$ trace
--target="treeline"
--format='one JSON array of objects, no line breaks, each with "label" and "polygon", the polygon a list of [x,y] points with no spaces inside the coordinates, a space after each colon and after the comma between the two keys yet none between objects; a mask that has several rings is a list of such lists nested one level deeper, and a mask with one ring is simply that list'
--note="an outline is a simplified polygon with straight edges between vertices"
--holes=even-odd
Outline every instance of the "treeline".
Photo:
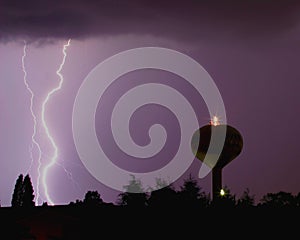
[{"label": "treeline", "polygon": [[[262,197],[256,205],[255,200],[255,196],[251,194],[248,187],[239,198],[229,190],[228,186],[224,188],[217,199],[212,200],[210,194],[207,194],[198,184],[197,180],[190,175],[177,190],[170,184],[161,179],[157,179],[156,189],[152,189],[144,190],[141,182],[133,176],[128,185],[124,186],[124,192],[119,194],[115,203],[108,203],[103,200],[99,192],[95,190],[91,190],[87,191],[83,199],[78,199],[69,203],[70,206],[88,206],[92,207],[101,206],[107,206],[143,208],[195,208],[199,209],[220,208],[242,208],[265,207],[285,207],[300,208],[300,193],[294,195],[291,193],[282,191],[275,193],[267,193]],[[34,192],[29,175],[25,175],[25,179],[21,173],[16,181],[14,192],[12,196],[11,206],[14,208],[25,207],[35,207],[34,196]],[[42,205],[47,206],[46,202]]]},{"label": "treeline", "polygon": [[[174,208],[178,209],[183,208],[205,209],[214,208],[263,208],[274,207],[281,208],[283,207],[300,208],[300,193],[294,195],[288,192],[281,191],[276,193],[268,193],[264,195],[256,205],[255,200],[255,196],[251,194],[249,189],[247,188],[239,198],[229,190],[228,186],[224,188],[217,199],[212,200],[211,196],[204,191],[202,189],[198,184],[197,180],[190,176],[177,191],[172,184],[168,184],[159,178],[157,181],[157,190],[153,189],[147,193],[142,187],[141,182],[133,177],[129,185],[125,186],[126,191],[118,195],[118,199],[114,205],[122,207],[145,208]],[[102,199],[100,194],[96,191],[88,191],[85,195],[83,200],[76,200],[75,202],[71,202],[70,205],[89,206],[94,206],[106,204]]]}]

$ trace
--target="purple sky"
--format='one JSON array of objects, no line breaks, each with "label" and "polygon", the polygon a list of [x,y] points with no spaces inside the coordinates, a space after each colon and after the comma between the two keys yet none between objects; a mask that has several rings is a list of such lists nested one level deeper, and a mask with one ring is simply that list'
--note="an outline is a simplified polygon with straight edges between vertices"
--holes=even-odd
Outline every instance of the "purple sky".
[{"label": "purple sky", "polygon": [[[84,197],[85,191],[97,189],[105,201],[115,201],[118,192],[100,183],[85,169],[78,156],[72,136],[72,110],[76,94],[85,77],[101,61],[121,51],[138,47],[153,46],[170,48],[186,54],[198,61],[213,78],[222,96],[225,105],[228,123],[240,131],[244,140],[244,147],[240,156],[223,169],[223,184],[227,186],[239,197],[247,187],[258,201],[267,192],[287,191],[297,194],[300,190],[300,159],[299,140],[300,128],[296,125],[300,114],[299,101],[297,97],[300,85],[300,5],[295,1],[272,1],[229,1],[225,4],[220,1],[167,1],[158,4],[147,0],[126,2],[118,1],[67,1],[55,3],[51,1],[0,1],[0,79],[2,86],[0,90],[0,199],[3,206],[10,205],[11,197],[15,182],[20,173],[26,174],[30,166],[29,146],[31,142],[32,126],[33,121],[29,111],[30,96],[24,85],[21,59],[23,54],[23,39],[28,42],[25,64],[28,73],[27,79],[35,94],[34,109],[38,119],[38,131],[37,138],[41,144],[43,153],[42,160],[44,165],[53,152],[40,123],[41,103],[50,89],[56,86],[59,80],[56,72],[62,59],[62,46],[71,37],[71,45],[67,50],[67,58],[62,72],[64,79],[62,89],[55,94],[47,106],[46,119],[59,150],[58,164],[52,167],[47,178],[50,195],[55,203],[64,204]],[[173,75],[155,71],[141,71],[127,79],[173,79]],[[191,167],[176,184],[180,185],[185,177],[191,172],[196,177],[201,164],[196,159]],[[199,105],[199,116],[203,124],[207,124],[209,116],[201,99]],[[211,174],[199,180],[199,184],[208,194],[211,188]],[[37,163],[33,162],[29,172],[36,191],[37,177]],[[126,87],[126,76],[124,82],[110,91],[112,98]],[[101,112],[97,113],[98,134],[104,128]],[[142,114],[137,114],[136,119],[143,118]],[[177,126],[174,120],[169,128]],[[154,124],[156,119],[147,119]],[[157,121],[165,122],[165,117]],[[72,173],[72,179],[66,172]],[[133,168],[130,164],[124,167]],[[169,155],[166,151],[164,157]]]}]

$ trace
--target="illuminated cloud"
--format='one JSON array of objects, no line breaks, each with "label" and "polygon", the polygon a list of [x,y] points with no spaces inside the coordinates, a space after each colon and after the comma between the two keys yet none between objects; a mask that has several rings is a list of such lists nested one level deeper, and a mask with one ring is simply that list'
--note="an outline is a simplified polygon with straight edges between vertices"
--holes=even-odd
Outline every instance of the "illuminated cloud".
[{"label": "illuminated cloud", "polygon": [[171,38],[187,40],[204,39],[218,40],[216,32],[221,33],[232,40],[237,35],[241,37],[262,37],[288,30],[299,22],[299,13],[300,2],[280,0],[276,1],[241,1],[237,0],[225,1],[204,1],[200,0],[176,1],[169,0],[158,3],[147,0],[119,1],[94,0],[56,1],[38,1],[34,0],[22,1],[0,0],[0,39],[4,42],[18,39],[37,40],[41,42],[49,42],[67,38],[80,39],[98,36],[107,36],[123,34],[148,34]]}]

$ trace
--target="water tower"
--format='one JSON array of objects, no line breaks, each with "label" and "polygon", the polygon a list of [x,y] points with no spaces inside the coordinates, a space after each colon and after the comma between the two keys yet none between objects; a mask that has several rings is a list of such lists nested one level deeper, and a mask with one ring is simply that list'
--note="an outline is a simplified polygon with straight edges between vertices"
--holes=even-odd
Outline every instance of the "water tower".
[{"label": "water tower", "polygon": [[[222,169],[240,154],[243,146],[243,139],[239,131],[233,127],[227,124],[221,124],[216,116],[210,121],[210,123],[202,127],[195,132],[192,138],[191,146],[193,152],[197,158],[203,162],[203,161],[207,154],[210,143],[212,128],[214,128],[214,132],[216,135],[224,133],[224,129],[226,131],[226,135],[224,145],[221,153],[216,163],[212,168],[212,192],[213,200],[217,199],[221,195],[223,194],[222,183]],[[206,161],[210,159],[208,155]],[[211,155],[215,155],[212,151]]]}]

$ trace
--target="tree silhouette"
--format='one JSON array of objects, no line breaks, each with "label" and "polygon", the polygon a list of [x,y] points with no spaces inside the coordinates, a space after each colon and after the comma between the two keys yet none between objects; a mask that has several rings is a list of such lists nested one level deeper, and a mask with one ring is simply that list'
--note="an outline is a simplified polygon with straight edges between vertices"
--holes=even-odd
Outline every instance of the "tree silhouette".
[{"label": "tree silhouette", "polygon": [[148,203],[149,207],[154,208],[173,208],[177,206],[178,206],[178,202],[179,202],[177,193],[174,188],[173,185],[169,185],[162,188],[155,190],[152,191],[148,200]]},{"label": "tree silhouette", "polygon": [[276,193],[268,193],[264,195],[260,201],[260,202],[259,206],[272,207],[296,207],[297,205],[297,200],[295,196],[294,196],[290,193],[282,191],[280,191]]},{"label": "tree silhouette", "polygon": [[23,194],[22,199],[23,201],[22,206],[25,207],[31,207],[35,206],[34,199],[34,192],[31,180],[29,174],[27,174],[24,179],[23,184]]},{"label": "tree silhouette", "polygon": [[294,196],[295,201],[295,205],[296,207],[300,207],[300,192],[298,192],[298,194]]},{"label": "tree silhouette", "polygon": [[156,188],[159,189],[166,187],[170,185],[170,183],[169,183],[164,179],[160,178],[156,178]]},{"label": "tree silhouette", "polygon": [[198,185],[198,183],[196,179],[195,179],[190,175],[189,174],[189,178],[184,180],[183,187],[182,185],[179,192],[181,203],[182,204],[188,207],[200,207],[204,208],[208,206],[210,201],[208,196],[205,193]]},{"label": "tree silhouette", "polygon": [[133,176],[128,185],[124,186],[125,192],[119,194],[118,197],[117,204],[121,206],[138,207],[143,207],[147,206],[148,195],[144,192],[141,181],[138,179],[136,179],[134,175],[130,175]]},{"label": "tree silhouette", "polygon": [[12,197],[12,199],[11,203],[12,207],[21,207],[22,205],[23,186],[23,174],[20,174],[16,182],[14,190]]},{"label": "tree silhouette", "polygon": [[11,203],[12,207],[31,207],[35,205],[34,201],[34,192],[33,188],[29,174],[26,175],[24,179],[23,178],[23,174],[20,174],[16,182],[13,194]]},{"label": "tree silhouette", "polygon": [[99,191],[88,191],[85,195],[85,197],[83,201],[84,204],[88,206],[97,206],[103,204],[103,201],[99,193],[97,192]]},{"label": "tree silhouette", "polygon": [[254,205],[254,195],[250,195],[250,191],[249,188],[246,188],[246,189],[243,193],[241,197],[237,200],[237,207],[242,207],[244,208],[249,207],[253,207]]}]

